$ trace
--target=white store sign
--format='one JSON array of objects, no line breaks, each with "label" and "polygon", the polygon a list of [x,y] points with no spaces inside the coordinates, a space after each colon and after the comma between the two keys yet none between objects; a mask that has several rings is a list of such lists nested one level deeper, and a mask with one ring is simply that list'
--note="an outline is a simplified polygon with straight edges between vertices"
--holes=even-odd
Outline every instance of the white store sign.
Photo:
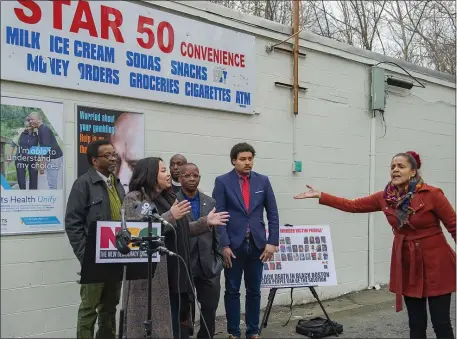
[{"label": "white store sign", "polygon": [[123,1],[1,1],[1,78],[6,80],[156,101],[227,111],[252,114],[254,109],[255,75],[255,37],[153,9],[147,6]]}]

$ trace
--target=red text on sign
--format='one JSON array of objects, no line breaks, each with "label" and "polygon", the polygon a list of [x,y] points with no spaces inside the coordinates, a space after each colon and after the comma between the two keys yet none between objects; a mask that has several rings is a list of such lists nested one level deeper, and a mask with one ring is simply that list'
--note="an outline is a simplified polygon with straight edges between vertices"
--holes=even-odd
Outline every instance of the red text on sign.
[{"label": "red text on sign", "polygon": [[317,233],[321,233],[323,229],[321,228],[310,228],[309,231],[312,232]]},{"label": "red text on sign", "polygon": [[280,233],[295,233],[295,229],[282,229],[281,228]]},{"label": "red text on sign", "polygon": [[[162,52],[167,54],[172,52],[174,47],[174,30],[171,24],[167,22],[163,21],[158,24],[157,31],[157,43],[159,48]],[[137,32],[141,34],[145,33],[147,38],[141,37],[137,38],[138,45],[145,49],[150,49],[154,46],[155,42],[155,38],[154,31],[151,29],[154,25],[154,19],[147,17],[139,16],[137,30]],[[167,33],[167,41],[165,44],[165,29]]]},{"label": "red text on sign", "polygon": [[100,230],[101,233],[100,238],[100,248],[103,249],[107,249],[112,247],[116,248],[116,239],[115,234],[122,229],[120,228],[122,227],[115,227],[114,233],[111,227],[101,227]]},{"label": "red text on sign", "polygon": [[210,47],[198,45],[190,43],[182,42],[180,46],[180,51],[182,56],[195,59],[207,61],[229,66],[236,67],[245,68],[245,56],[242,54],[235,53]]},{"label": "red text on sign", "polygon": [[[63,30],[63,16],[64,6],[72,6],[76,3],[76,9],[74,10],[72,22],[68,31],[78,34],[80,30],[87,30],[89,34],[93,37],[110,40],[110,30],[117,42],[123,43],[124,39],[120,28],[123,22],[123,17],[120,11],[112,7],[101,5],[100,10],[100,24],[99,35],[93,16],[90,3],[86,1],[56,0],[52,2],[53,29]],[[14,12],[19,20],[27,24],[37,24],[42,19],[42,11],[40,6],[36,1],[30,0],[19,0],[18,2],[31,13],[27,15],[24,8],[14,8]]]}]

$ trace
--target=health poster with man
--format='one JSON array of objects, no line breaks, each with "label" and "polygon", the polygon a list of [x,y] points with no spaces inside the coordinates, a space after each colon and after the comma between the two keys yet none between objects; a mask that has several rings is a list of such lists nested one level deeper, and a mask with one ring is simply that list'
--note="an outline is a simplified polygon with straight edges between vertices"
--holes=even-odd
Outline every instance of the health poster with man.
[{"label": "health poster with man", "polygon": [[[96,246],[95,263],[129,263],[148,262],[147,247],[141,247],[141,244],[134,244],[135,238],[148,237],[148,222],[126,222],[127,229],[130,231],[132,243],[129,244],[130,251],[128,254],[124,255],[119,252],[116,246],[116,233],[121,230],[121,223],[113,221],[97,221],[96,242]],[[161,236],[161,223],[152,223],[152,232],[153,236]],[[156,251],[152,256],[152,262],[160,262],[160,256]],[[147,242],[143,244],[147,246]]]},{"label": "health poster with man", "polygon": [[330,228],[328,225],[322,226],[281,226],[280,231],[279,246],[279,250],[271,261],[264,263],[262,283],[262,288],[276,288],[289,287],[312,286],[328,286],[337,284],[337,280],[334,262],[333,251]]},{"label": "health poster with man", "polygon": [[0,169],[1,193],[1,235],[31,233],[60,230],[64,230],[64,201],[63,184],[64,154],[63,135],[64,127],[63,104],[59,103],[2,96],[1,101],[0,137],[1,159]]},{"label": "health poster with man", "polygon": [[127,194],[130,179],[135,165],[137,161],[144,157],[144,144],[145,140],[144,131],[144,115],[140,113],[135,113],[90,107],[77,106],[77,146],[78,150],[77,173],[78,177],[87,172],[90,166],[86,155],[88,143],[101,139],[109,140],[113,145],[118,156],[118,163],[115,174],[118,176]]}]

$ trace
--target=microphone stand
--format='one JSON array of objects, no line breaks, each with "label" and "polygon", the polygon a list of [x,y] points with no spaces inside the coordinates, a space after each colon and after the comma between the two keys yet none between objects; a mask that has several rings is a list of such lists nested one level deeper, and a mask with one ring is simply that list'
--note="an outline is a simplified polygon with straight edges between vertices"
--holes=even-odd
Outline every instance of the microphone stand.
[{"label": "microphone stand", "polygon": [[[152,235],[152,223],[156,218],[164,228],[166,226],[167,222],[150,208],[148,204],[144,204],[141,208],[141,214],[147,219],[148,225],[148,236],[146,237],[131,238],[130,243],[134,246],[139,246],[141,251],[146,251],[148,258],[148,268],[147,272],[148,276],[148,280],[147,287],[148,285],[147,320],[143,322],[145,330],[144,338],[148,339],[152,339],[152,288],[152,278],[153,274],[152,269],[152,255],[157,252],[171,255],[175,255],[167,250],[161,240],[162,237]],[[126,266],[124,269],[124,280],[125,278],[125,274]]]},{"label": "microphone stand", "polygon": [[125,290],[126,278],[127,266],[125,263],[123,266],[123,275],[122,286],[123,290],[122,297],[122,308],[120,309],[119,326],[119,332],[118,330],[119,335],[119,339],[124,339],[124,315],[125,311],[124,304],[124,298],[126,297]]},{"label": "microphone stand", "polygon": [[[122,300],[119,319],[119,327],[118,334],[119,332],[118,338],[120,339],[124,339],[124,322],[125,318],[124,316],[125,310],[124,303],[124,299],[126,296],[125,292],[127,267],[127,263],[124,263],[123,268],[122,290]],[[120,212],[121,212],[121,222],[122,230],[128,232],[130,235],[130,233],[127,228],[125,220],[125,210],[123,207]]]},{"label": "microphone stand", "polygon": [[148,237],[133,238],[132,241],[133,244],[140,245],[140,250],[147,252],[148,260],[148,297],[147,295],[148,300],[147,304],[148,309],[147,314],[147,320],[143,322],[145,330],[145,334],[144,338],[148,339],[152,339],[152,291],[152,278],[153,274],[152,267],[152,255],[157,252],[161,251],[162,242],[161,241],[161,237],[152,235],[152,223],[155,218],[151,212],[146,215],[148,222]]},{"label": "microphone stand", "polygon": [[152,254],[158,250],[153,248],[152,229],[152,217],[151,213],[148,217],[148,235],[147,240],[148,246],[147,250],[148,260],[148,306],[147,319],[144,323],[145,329],[145,338],[149,339],[152,338],[152,295],[151,291],[152,287]]}]

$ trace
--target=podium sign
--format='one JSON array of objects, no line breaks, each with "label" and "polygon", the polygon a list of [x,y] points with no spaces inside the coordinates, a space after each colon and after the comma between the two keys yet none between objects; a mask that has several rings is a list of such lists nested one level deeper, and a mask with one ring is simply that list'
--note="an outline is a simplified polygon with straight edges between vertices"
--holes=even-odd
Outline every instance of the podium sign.
[{"label": "podium sign", "polygon": [[262,283],[262,288],[278,288],[337,285],[337,281],[334,261],[331,235],[329,226],[280,226],[280,241],[279,250],[271,261],[264,263]]},{"label": "podium sign", "polygon": [[[98,221],[96,229],[96,240],[95,263],[99,264],[113,263],[117,264],[122,263],[147,263],[148,261],[147,252],[139,249],[139,247],[134,247],[131,243],[129,246],[132,250],[126,255],[124,255],[119,252],[116,247],[116,234],[121,228],[121,223],[117,221]],[[132,237],[144,237],[148,236],[148,222],[126,222],[128,228],[131,233]],[[161,223],[152,223],[152,229],[153,235],[160,236],[161,234]],[[152,262],[160,262],[160,256],[157,252],[152,254]]]}]

